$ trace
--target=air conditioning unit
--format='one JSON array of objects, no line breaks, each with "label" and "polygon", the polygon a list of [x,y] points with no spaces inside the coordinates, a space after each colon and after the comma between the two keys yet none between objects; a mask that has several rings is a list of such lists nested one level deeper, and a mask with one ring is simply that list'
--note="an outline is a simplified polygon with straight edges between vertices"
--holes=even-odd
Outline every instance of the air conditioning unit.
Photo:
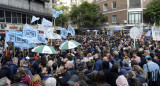
[{"label": "air conditioning unit", "polygon": [[127,24],[127,20],[123,20],[123,23],[126,24]]}]

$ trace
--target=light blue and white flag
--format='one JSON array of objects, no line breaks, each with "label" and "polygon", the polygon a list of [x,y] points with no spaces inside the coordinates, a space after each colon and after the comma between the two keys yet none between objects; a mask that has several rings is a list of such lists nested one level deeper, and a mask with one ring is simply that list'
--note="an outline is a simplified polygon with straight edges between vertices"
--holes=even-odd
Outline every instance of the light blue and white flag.
[{"label": "light blue and white flag", "polygon": [[14,42],[14,40],[15,34],[11,32],[6,32],[5,35],[5,41],[8,42]]},{"label": "light blue and white flag", "polygon": [[75,36],[75,32],[74,28],[70,25],[68,25],[68,33],[69,33],[73,36]]},{"label": "light blue and white flag", "polygon": [[38,31],[34,29],[27,24],[26,24],[23,29],[23,38],[26,38],[27,39],[32,43],[36,42],[38,38]]},{"label": "light blue and white flag", "polygon": [[59,15],[63,13],[63,11],[62,10],[58,11],[57,11],[54,9],[52,9],[52,14],[55,19],[59,17]]},{"label": "light blue and white flag", "polygon": [[47,26],[50,27],[48,26],[52,27],[53,26],[52,22],[51,22],[48,20],[44,18],[43,17],[42,24],[43,26]]},{"label": "light blue and white flag", "polygon": [[147,36],[151,36],[151,30],[150,30],[144,35]]},{"label": "light blue and white flag", "polygon": [[13,33],[16,35],[23,36],[23,33],[20,31],[12,30],[12,34]]},{"label": "light blue and white flag", "polygon": [[61,34],[60,34],[62,38],[66,39],[68,34],[68,32],[65,28],[61,28]]},{"label": "light blue and white flag", "polygon": [[38,34],[38,42],[36,43],[42,43],[47,45],[48,43],[49,42],[45,39],[44,34]]},{"label": "light blue and white flag", "polygon": [[32,19],[31,23],[32,23],[40,19],[40,18],[33,16],[32,15]]},{"label": "light blue and white flag", "polygon": [[53,28],[48,29],[44,30],[44,34],[45,38],[52,39],[53,39]]},{"label": "light blue and white flag", "polygon": [[22,49],[28,49],[29,47],[29,40],[20,36],[16,35],[15,38],[14,43],[14,47],[18,47]]}]

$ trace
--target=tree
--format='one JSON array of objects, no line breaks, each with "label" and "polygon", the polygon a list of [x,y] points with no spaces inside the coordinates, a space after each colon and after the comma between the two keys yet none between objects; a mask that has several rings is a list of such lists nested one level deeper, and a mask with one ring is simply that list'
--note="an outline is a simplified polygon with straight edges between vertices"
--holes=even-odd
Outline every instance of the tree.
[{"label": "tree", "polygon": [[152,23],[152,25],[155,21],[156,25],[160,25],[160,1],[158,0],[153,0],[147,5],[147,9],[145,10],[144,11],[144,20],[148,23]]},{"label": "tree", "polygon": [[87,2],[83,2],[80,6],[73,5],[71,9],[70,16],[73,23],[73,24],[77,24],[80,28],[81,26],[89,28],[92,27],[92,28],[94,27],[98,27],[102,25],[102,22],[106,21],[105,20],[105,18],[103,14],[101,12],[100,14],[99,7],[99,6],[95,4],[91,4]]},{"label": "tree", "polygon": [[69,19],[68,8],[67,6],[61,5],[55,9],[58,11],[62,10],[63,12],[64,13],[60,15],[56,20],[56,26],[66,27]]}]

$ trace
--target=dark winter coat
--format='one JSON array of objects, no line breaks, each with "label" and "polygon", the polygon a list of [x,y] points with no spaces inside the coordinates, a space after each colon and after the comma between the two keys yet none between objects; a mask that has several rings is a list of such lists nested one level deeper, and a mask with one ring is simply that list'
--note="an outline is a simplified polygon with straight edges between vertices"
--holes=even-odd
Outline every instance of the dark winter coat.
[{"label": "dark winter coat", "polygon": [[118,78],[119,74],[115,72],[110,72],[109,75],[109,84],[112,86],[117,86],[116,83],[116,79]]},{"label": "dark winter coat", "polygon": [[95,63],[95,70],[99,71],[102,70],[102,63],[103,61],[99,58],[98,58]]},{"label": "dark winter coat", "polygon": [[16,64],[12,64],[14,63],[10,61],[9,63],[8,61],[8,74],[9,78],[13,77],[14,74],[16,74],[18,67]]},{"label": "dark winter coat", "polygon": [[129,66],[130,67],[123,67],[120,71],[120,75],[124,75],[124,77],[127,72],[128,71],[133,69]]}]

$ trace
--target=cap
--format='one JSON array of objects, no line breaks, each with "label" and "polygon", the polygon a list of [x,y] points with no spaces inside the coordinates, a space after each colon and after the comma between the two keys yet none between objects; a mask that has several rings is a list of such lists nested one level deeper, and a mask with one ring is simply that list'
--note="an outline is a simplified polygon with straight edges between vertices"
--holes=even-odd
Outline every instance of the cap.
[{"label": "cap", "polygon": [[151,58],[148,54],[146,57],[145,55],[145,59],[147,59]]},{"label": "cap", "polygon": [[75,75],[72,75],[67,83],[70,85],[73,85],[80,80],[78,75],[74,74]]}]

